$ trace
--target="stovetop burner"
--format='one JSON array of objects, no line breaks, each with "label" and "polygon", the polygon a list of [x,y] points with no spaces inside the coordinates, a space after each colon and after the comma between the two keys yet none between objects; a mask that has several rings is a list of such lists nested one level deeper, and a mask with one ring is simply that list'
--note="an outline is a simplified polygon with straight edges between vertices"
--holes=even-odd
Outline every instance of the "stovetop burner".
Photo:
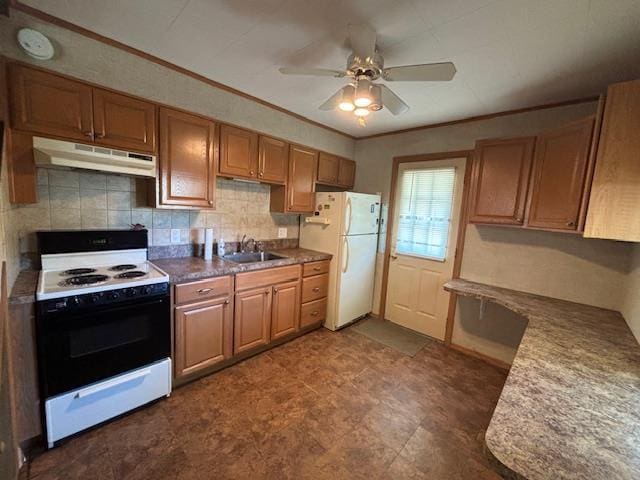
[{"label": "stovetop burner", "polygon": [[74,276],[67,279],[60,283],[60,286],[76,286],[93,285],[97,284],[102,283],[110,278],[106,275],[95,274],[91,275],[84,275]]},{"label": "stovetop burner", "polygon": [[108,269],[111,271],[121,271],[132,270],[138,267],[134,264],[119,264],[121,265],[116,265]]},{"label": "stovetop burner", "polygon": [[141,277],[147,275],[147,273],[146,272],[138,271],[129,271],[127,272],[121,273],[115,276],[115,278],[120,279],[127,279]]},{"label": "stovetop burner", "polygon": [[75,276],[89,274],[96,272],[96,269],[92,268],[74,268],[76,269],[71,269],[63,271],[60,275],[67,276]]}]

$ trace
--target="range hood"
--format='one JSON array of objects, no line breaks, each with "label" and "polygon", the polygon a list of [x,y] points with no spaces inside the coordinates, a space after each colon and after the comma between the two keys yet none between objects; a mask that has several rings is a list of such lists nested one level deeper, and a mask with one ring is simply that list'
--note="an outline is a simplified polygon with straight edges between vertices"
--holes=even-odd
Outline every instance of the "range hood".
[{"label": "range hood", "polygon": [[135,153],[121,150],[38,137],[33,137],[34,156],[36,165],[54,167],[68,167],[148,177],[156,177],[156,157],[152,155]]}]

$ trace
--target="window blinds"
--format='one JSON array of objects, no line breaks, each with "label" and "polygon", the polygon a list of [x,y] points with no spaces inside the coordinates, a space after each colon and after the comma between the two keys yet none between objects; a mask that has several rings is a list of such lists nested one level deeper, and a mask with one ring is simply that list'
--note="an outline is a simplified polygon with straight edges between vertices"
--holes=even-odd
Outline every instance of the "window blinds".
[{"label": "window blinds", "polygon": [[455,181],[455,167],[411,169],[403,171],[400,180],[399,212],[396,243],[396,252],[442,260],[446,259]]}]

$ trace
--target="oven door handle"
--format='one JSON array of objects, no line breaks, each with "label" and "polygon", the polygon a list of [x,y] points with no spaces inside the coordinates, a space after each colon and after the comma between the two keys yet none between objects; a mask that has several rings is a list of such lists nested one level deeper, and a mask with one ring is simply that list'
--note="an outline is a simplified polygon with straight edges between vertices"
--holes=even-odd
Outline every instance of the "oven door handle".
[{"label": "oven door handle", "polygon": [[97,385],[83,389],[76,393],[75,398],[80,399],[126,383],[134,380],[148,376],[151,372],[151,369],[146,369],[124,375],[109,381],[103,382]]}]

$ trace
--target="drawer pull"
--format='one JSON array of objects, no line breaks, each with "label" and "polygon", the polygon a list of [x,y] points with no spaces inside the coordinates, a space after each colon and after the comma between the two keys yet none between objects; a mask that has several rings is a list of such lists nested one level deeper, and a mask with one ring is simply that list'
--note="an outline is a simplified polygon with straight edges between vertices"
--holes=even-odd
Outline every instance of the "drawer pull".
[{"label": "drawer pull", "polygon": [[320,291],[320,288],[319,287],[315,287],[311,290],[316,293]]},{"label": "drawer pull", "polygon": [[79,399],[98,393],[123,384],[138,379],[148,376],[151,372],[150,368],[122,376],[82,390],[76,393],[75,398]]},{"label": "drawer pull", "polygon": [[318,316],[319,314],[319,312],[318,311],[314,311],[309,315],[316,317],[314,316]]},{"label": "drawer pull", "polygon": [[212,288],[204,288],[197,290],[197,293],[201,295],[205,295],[211,292],[212,290]]},{"label": "drawer pull", "polygon": [[321,267],[317,266],[312,269],[315,271],[321,271]]}]

